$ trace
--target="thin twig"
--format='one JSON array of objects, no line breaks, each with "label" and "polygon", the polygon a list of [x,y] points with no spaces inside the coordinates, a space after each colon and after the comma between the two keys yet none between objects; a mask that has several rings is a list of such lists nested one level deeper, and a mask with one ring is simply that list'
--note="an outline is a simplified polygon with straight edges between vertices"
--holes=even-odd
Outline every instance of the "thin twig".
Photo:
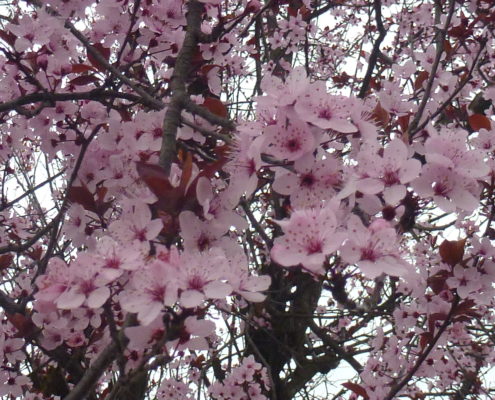
[{"label": "thin twig", "polygon": [[449,9],[443,29],[439,31],[437,38],[437,46],[435,58],[431,69],[422,99],[414,118],[408,128],[407,135],[410,139],[412,135],[411,132],[415,132],[422,117],[427,104],[430,99],[433,85],[444,49],[444,43],[448,29],[452,19],[455,8],[456,0],[451,0]]},{"label": "thin twig", "polygon": [[358,96],[360,98],[364,98],[366,95],[376,63],[380,54],[380,46],[386,35],[386,31],[384,27],[382,19],[381,6],[381,0],[374,0],[374,6],[375,14],[379,35],[374,43],[373,47],[368,63],[368,67],[360,90]]}]

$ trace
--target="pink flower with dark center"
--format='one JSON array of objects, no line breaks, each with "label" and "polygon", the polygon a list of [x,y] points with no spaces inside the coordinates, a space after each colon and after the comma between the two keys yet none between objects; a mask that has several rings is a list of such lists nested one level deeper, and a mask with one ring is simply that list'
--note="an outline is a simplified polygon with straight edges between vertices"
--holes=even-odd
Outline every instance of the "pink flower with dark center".
[{"label": "pink flower with dark center", "polygon": [[402,259],[400,253],[395,230],[387,221],[380,219],[373,222],[369,227],[365,227],[357,215],[350,215],[348,225],[348,239],[341,248],[341,255],[343,260],[351,264],[356,264],[367,277],[373,279],[384,273],[393,276],[403,276],[408,272],[409,264]]},{"label": "pink flower with dark center", "polygon": [[310,127],[300,120],[291,115],[291,119],[281,118],[281,122],[267,127],[264,134],[265,140],[264,142],[265,152],[281,160],[285,160],[293,161],[298,159],[314,150],[315,143],[315,139]]},{"label": "pink flower with dark center", "polygon": [[294,108],[298,115],[302,120],[310,123],[322,129],[331,129],[343,133],[348,133],[357,132],[358,128],[349,121],[350,113],[350,107],[346,107],[348,104],[347,98],[331,95],[326,93],[325,83],[317,83],[311,85],[311,89],[303,96],[297,100]]},{"label": "pink flower with dark center", "polygon": [[139,270],[139,273],[134,274],[130,283],[130,288],[121,296],[121,304],[123,309],[129,312],[137,313],[139,319],[143,325],[148,325],[157,317],[165,306],[172,307],[176,301],[178,288],[177,281],[177,266],[157,259],[147,264]]},{"label": "pink flower with dark center", "polygon": [[324,272],[323,266],[326,256],[337,250],[343,240],[343,236],[336,231],[337,225],[337,221],[333,210],[328,206],[324,209],[309,209],[297,210],[293,213],[288,221],[277,221],[284,232],[283,236],[276,238],[271,252],[271,256],[274,261],[283,266],[294,266],[301,265],[309,271],[316,274],[320,274]]},{"label": "pink flower with dark center", "polygon": [[471,212],[478,206],[478,200],[480,191],[478,183],[474,180],[460,175],[455,171],[447,167],[437,164],[429,163],[423,166],[421,176],[411,183],[414,189],[421,197],[432,197],[438,207],[447,212],[455,211],[458,208],[466,211]]},{"label": "pink flower with dark center", "polygon": [[279,194],[290,195],[291,205],[298,208],[317,207],[332,198],[336,194],[336,189],[341,182],[341,168],[337,160],[330,156],[322,160],[315,160],[312,155],[306,155],[294,163],[295,173],[284,170],[277,173],[273,187]]}]

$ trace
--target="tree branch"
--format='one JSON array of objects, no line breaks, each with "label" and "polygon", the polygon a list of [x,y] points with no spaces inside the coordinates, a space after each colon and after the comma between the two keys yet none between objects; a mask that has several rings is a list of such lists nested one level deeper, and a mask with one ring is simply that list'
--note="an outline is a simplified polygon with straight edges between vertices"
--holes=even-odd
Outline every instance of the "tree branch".
[{"label": "tree branch", "polygon": [[196,0],[190,0],[188,3],[188,12],[186,17],[187,23],[186,33],[182,47],[178,53],[170,83],[170,87],[172,94],[171,99],[166,111],[162,126],[162,142],[159,162],[168,176],[170,172],[171,165],[176,155],[176,137],[181,118],[181,113],[185,106],[186,98],[186,82],[190,74],[192,66],[192,59],[197,46],[198,38],[202,19],[203,5]]},{"label": "tree branch", "polygon": [[381,0],[374,0],[374,6],[375,14],[379,35],[373,46],[373,47],[368,63],[368,67],[360,90],[358,96],[360,98],[364,98],[366,95],[376,63],[380,54],[380,46],[386,35],[386,31],[383,24],[381,10]]},{"label": "tree branch", "polygon": [[392,400],[397,393],[406,385],[414,375],[431,352],[435,347],[438,341],[450,323],[456,309],[457,305],[459,302],[459,298],[460,297],[456,296],[453,302],[450,310],[443,323],[436,334],[426,348],[418,358],[415,363],[415,364],[407,374],[397,384],[393,386],[388,394],[383,400]]},{"label": "tree branch", "polygon": [[456,0],[451,0],[449,10],[443,29],[439,33],[437,40],[437,46],[435,58],[434,60],[423,96],[415,116],[408,128],[407,135],[411,137],[411,132],[415,132],[424,112],[427,104],[430,99],[432,88],[444,49],[444,43],[449,25],[450,25],[455,8]]},{"label": "tree branch", "polygon": [[[147,91],[139,87],[130,79],[124,75],[115,67],[109,63],[106,59],[96,48],[92,46],[87,38],[67,19],[64,23],[64,27],[68,29],[85,47],[88,53],[94,57],[101,65],[115,77],[127,85],[135,92],[141,96],[143,105],[144,104],[155,110],[162,110],[166,105],[159,100],[149,95]],[[49,6],[43,4],[43,2],[39,0],[26,0],[27,2],[32,4],[35,6],[40,8],[44,6],[46,11],[51,15],[57,17],[61,15]]]},{"label": "tree branch", "polygon": [[26,95],[8,102],[0,103],[0,112],[6,112],[14,110],[19,107],[25,105],[40,102],[50,103],[51,108],[55,106],[55,102],[60,101],[94,100],[96,101],[100,101],[105,98],[120,98],[135,102],[142,102],[142,99],[138,96],[131,94],[122,93],[117,91],[99,89],[95,89],[87,92],[63,93],[57,93],[39,92]]}]

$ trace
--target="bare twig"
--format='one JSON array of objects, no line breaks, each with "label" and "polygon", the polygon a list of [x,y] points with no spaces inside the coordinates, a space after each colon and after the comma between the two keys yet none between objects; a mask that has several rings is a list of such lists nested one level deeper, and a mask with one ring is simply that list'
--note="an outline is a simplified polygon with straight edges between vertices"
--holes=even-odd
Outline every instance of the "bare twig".
[{"label": "bare twig", "polygon": [[422,99],[414,118],[408,128],[407,136],[412,137],[411,132],[415,132],[422,117],[427,104],[430,99],[433,85],[443,52],[444,52],[444,43],[449,25],[450,25],[455,8],[456,0],[451,0],[449,9],[444,26],[437,36],[437,45],[435,58],[431,69]]},{"label": "bare twig", "polygon": [[437,109],[437,110],[430,115],[420,124],[413,129],[409,129],[409,141],[413,138],[414,134],[420,131],[425,128],[428,123],[442,113],[443,111],[452,101],[471,79],[473,75],[474,69],[478,63],[479,58],[486,45],[486,39],[481,44],[480,48],[469,70],[468,74],[457,87],[454,91]]},{"label": "bare twig", "polygon": [[410,380],[421,366],[431,352],[435,347],[438,341],[444,332],[451,322],[453,316],[459,302],[459,298],[457,295],[453,302],[450,310],[444,321],[433,338],[428,345],[421,354],[416,361],[414,365],[409,371],[398,383],[393,386],[388,394],[383,400],[392,400],[396,394],[400,392],[402,389]]},{"label": "bare twig", "polygon": [[105,98],[120,98],[135,102],[142,102],[142,100],[139,96],[110,90],[95,89],[87,92],[63,93],[57,93],[39,92],[26,95],[8,102],[0,103],[0,112],[6,112],[14,110],[21,106],[41,102],[47,103],[44,107],[54,107],[56,101],[96,100],[94,101],[100,101]]},{"label": "bare twig", "polygon": [[9,208],[21,200],[25,197],[33,193],[40,188],[49,183],[61,175],[66,171],[62,170],[48,179],[31,188],[30,190],[26,190],[23,194],[12,200],[1,205],[0,207],[0,211],[2,211],[8,208]]},{"label": "bare twig", "polygon": [[118,355],[121,348],[127,346],[128,340],[124,333],[125,327],[131,326],[136,323],[135,315],[129,314],[124,324],[124,326],[119,333],[119,340],[117,341],[113,340],[99,355],[86,371],[81,379],[71,391],[63,400],[78,400],[85,399],[87,395],[96,384],[98,380],[106,369],[109,367]]},{"label": "bare twig", "polygon": [[[162,110],[166,105],[159,100],[149,95],[147,91],[140,87],[134,82],[126,76],[121,73],[117,68],[110,64],[102,54],[96,48],[92,46],[88,39],[67,19],[64,23],[64,27],[68,29],[85,47],[88,53],[116,78],[123,82],[135,92],[141,96],[142,102],[151,108],[157,110]],[[56,17],[60,17],[59,13],[49,6],[45,5],[41,0],[25,0],[29,3],[39,8],[44,7],[48,14]]]},{"label": "bare twig", "polygon": [[384,27],[382,19],[381,6],[381,0],[374,0],[374,8],[377,25],[379,35],[374,43],[373,47],[368,63],[368,67],[360,90],[358,96],[360,98],[364,98],[368,89],[369,85],[371,81],[372,74],[380,54],[380,46],[386,35],[386,31]]}]

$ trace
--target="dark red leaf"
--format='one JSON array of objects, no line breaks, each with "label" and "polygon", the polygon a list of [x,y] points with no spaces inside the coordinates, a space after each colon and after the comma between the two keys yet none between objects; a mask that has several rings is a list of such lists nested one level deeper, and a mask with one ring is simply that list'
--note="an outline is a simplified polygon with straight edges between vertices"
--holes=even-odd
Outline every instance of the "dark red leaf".
[{"label": "dark red leaf", "polygon": [[187,186],[190,180],[192,173],[193,162],[192,161],[192,154],[189,152],[186,153],[186,158],[183,163],[182,168],[182,172],[179,187],[179,188],[183,195],[186,191]]},{"label": "dark red leaf", "polygon": [[420,334],[420,335],[419,343],[421,350],[424,350],[426,346],[430,343],[433,338],[433,334],[429,332],[424,332]]},{"label": "dark red leaf", "polygon": [[444,313],[434,313],[429,316],[428,321],[429,332],[432,334],[435,332],[436,324],[437,321],[443,321],[446,319],[447,315]]},{"label": "dark red leaf", "polygon": [[14,255],[9,253],[10,254],[6,254],[0,255],[0,270],[3,270],[9,267],[14,258]]},{"label": "dark red leaf", "polygon": [[67,194],[68,201],[72,203],[76,203],[81,205],[86,210],[91,212],[98,213],[98,208],[92,193],[86,188],[88,187],[82,186],[78,187],[72,186],[69,190]]},{"label": "dark red leaf", "polygon": [[16,328],[18,332],[15,336],[20,337],[27,338],[32,336],[37,328],[30,318],[23,315],[19,313],[12,314],[6,313],[7,318],[12,325]]},{"label": "dark red leaf", "polygon": [[17,38],[15,35],[10,32],[8,32],[4,30],[0,30],[0,38],[2,39],[11,46],[14,46],[15,42]]},{"label": "dark red leaf", "polygon": [[38,246],[33,249],[34,250],[27,251],[27,253],[26,253],[29,257],[35,261],[39,261],[41,258],[42,253],[43,255],[43,250],[41,246]]},{"label": "dark red leaf", "polygon": [[110,207],[112,203],[112,201],[104,201],[106,194],[108,191],[107,187],[102,186],[97,188],[96,193],[96,204],[98,212],[98,215],[103,216],[105,213]]},{"label": "dark red leaf", "polygon": [[179,205],[183,199],[183,193],[180,187],[177,188],[172,186],[169,181],[168,177],[161,166],[139,162],[137,164],[137,171],[139,175],[154,194],[157,196],[158,200],[157,205],[158,209],[175,216],[179,214],[182,209]]},{"label": "dark red leaf", "polygon": [[206,108],[211,112],[223,118],[225,118],[228,116],[228,112],[226,107],[220,100],[213,97],[208,97],[203,101],[203,106]]},{"label": "dark red leaf", "polygon": [[425,71],[420,71],[418,74],[414,83],[414,89],[417,90],[421,89],[424,82],[428,79],[429,75],[429,72]]},{"label": "dark red leaf", "polygon": [[[110,57],[111,52],[109,48],[104,47],[101,43],[97,43],[92,46],[92,47],[98,51],[103,57],[106,61],[108,61]],[[106,67],[99,62],[93,55],[88,52],[87,55],[88,59],[93,66],[100,71],[106,71]]]},{"label": "dark red leaf", "polygon": [[100,79],[93,75],[83,75],[75,78],[70,81],[70,85],[71,84],[75,86],[81,86],[86,85],[100,81],[98,80]]},{"label": "dark red leaf", "polygon": [[72,73],[81,73],[85,72],[94,71],[96,70],[91,66],[84,64],[72,64]]},{"label": "dark red leaf", "polygon": [[474,131],[478,131],[481,129],[491,130],[491,123],[489,118],[482,114],[473,114],[468,117],[468,121],[470,126]]},{"label": "dark red leaf", "polygon": [[378,102],[373,111],[372,116],[373,120],[382,127],[386,126],[390,120],[390,116],[388,112],[381,106],[380,102]]},{"label": "dark red leaf", "polygon": [[439,250],[442,261],[452,266],[453,266],[461,262],[464,255],[464,248],[466,239],[456,241],[452,241],[444,240],[440,246],[439,245]]},{"label": "dark red leaf", "polygon": [[170,183],[168,177],[163,168],[157,165],[149,164],[140,162],[136,162],[137,171],[139,175],[154,194],[159,198],[165,197],[170,194],[170,192],[174,190],[174,188]]},{"label": "dark red leaf", "polygon": [[342,385],[356,394],[362,397],[366,400],[370,398],[369,397],[367,394],[366,390],[360,385],[356,383],[349,381],[342,384]]},{"label": "dark red leaf", "polygon": [[442,270],[435,274],[436,275],[430,276],[427,280],[427,282],[429,286],[433,291],[437,295],[444,290],[448,288],[445,282],[448,278],[450,276],[449,272],[445,270]]},{"label": "dark red leaf", "polygon": [[410,116],[410,114],[406,114],[406,115],[399,116],[398,119],[399,125],[402,131],[403,132],[407,132],[409,124]]}]

